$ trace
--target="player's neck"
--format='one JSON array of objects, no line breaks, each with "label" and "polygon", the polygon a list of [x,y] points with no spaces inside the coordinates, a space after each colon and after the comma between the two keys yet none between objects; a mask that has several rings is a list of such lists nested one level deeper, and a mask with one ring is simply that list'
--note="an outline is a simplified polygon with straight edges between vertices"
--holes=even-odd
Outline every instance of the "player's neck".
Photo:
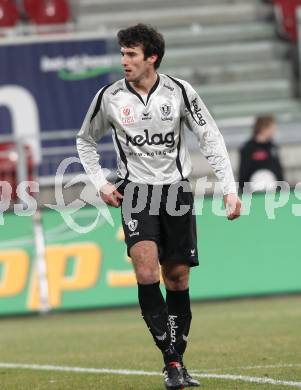
[{"label": "player's neck", "polygon": [[130,84],[135,91],[141,95],[148,95],[150,91],[156,82],[158,77],[158,76],[157,72],[153,71],[148,74],[144,75],[144,77],[139,80],[132,82],[130,82]]},{"label": "player's neck", "polygon": [[270,137],[265,136],[267,135],[262,134],[258,134],[255,138],[255,141],[258,143],[267,143],[271,141]]}]

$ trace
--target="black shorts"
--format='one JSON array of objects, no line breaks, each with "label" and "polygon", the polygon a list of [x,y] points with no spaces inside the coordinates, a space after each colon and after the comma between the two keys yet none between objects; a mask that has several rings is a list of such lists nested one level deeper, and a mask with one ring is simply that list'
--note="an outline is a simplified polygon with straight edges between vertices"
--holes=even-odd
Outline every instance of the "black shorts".
[{"label": "black shorts", "polygon": [[149,185],[131,182],[123,180],[117,189],[124,196],[121,207],[122,221],[128,253],[130,257],[130,248],[137,242],[146,240],[155,241],[158,246],[160,263],[172,261],[185,263],[192,267],[199,265],[198,258],[196,227],[196,220],[193,211],[194,202],[190,184],[187,180],[171,185]]}]

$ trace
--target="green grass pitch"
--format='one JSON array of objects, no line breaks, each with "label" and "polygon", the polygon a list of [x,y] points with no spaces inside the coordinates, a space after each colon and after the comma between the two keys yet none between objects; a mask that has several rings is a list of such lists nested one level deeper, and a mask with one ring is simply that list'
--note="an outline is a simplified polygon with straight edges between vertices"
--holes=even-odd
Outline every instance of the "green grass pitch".
[{"label": "green grass pitch", "polygon": [[[160,353],[156,349],[137,308],[130,309],[102,310],[95,312],[68,313],[33,317],[0,319],[0,390],[49,390],[101,389],[108,390],[164,390],[163,381],[160,375],[148,376],[138,373],[131,375],[112,373],[101,373],[42,370],[40,366],[49,365],[69,367],[118,369],[159,372],[163,369]],[[301,388],[301,296],[291,296],[193,304],[193,321],[189,345],[186,356],[186,365],[199,375],[204,389],[227,389],[231,390],[260,389],[278,389]],[[37,364],[39,369],[11,368],[4,367],[4,363],[23,364]],[[214,378],[214,374],[222,376]]]}]

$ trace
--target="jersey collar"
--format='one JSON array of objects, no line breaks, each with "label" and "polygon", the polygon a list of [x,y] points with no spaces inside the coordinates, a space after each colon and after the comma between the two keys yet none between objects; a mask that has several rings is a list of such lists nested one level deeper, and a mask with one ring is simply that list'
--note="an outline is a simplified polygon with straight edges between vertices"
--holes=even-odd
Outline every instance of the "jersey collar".
[{"label": "jersey collar", "polygon": [[160,81],[160,77],[158,73],[157,75],[157,79],[155,83],[152,87],[147,96],[146,104],[140,94],[131,86],[129,82],[125,79],[125,82],[126,86],[130,92],[136,95],[143,104],[143,105],[147,105],[148,102],[152,94],[154,93],[158,86]]}]

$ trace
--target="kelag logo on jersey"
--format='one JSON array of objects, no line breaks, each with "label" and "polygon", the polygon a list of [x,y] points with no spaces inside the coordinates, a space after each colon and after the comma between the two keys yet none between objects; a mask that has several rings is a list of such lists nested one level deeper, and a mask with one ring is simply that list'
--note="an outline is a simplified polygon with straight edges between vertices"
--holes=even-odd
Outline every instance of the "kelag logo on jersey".
[{"label": "kelag logo on jersey", "polygon": [[204,126],[206,123],[205,118],[204,120],[203,116],[201,112],[201,108],[198,105],[197,98],[196,98],[191,102],[193,107],[194,113],[197,117],[198,119],[198,123],[200,126]]},{"label": "kelag logo on jersey", "polygon": [[143,146],[146,144],[151,146],[152,145],[164,145],[167,147],[172,147],[175,145],[174,132],[169,132],[164,135],[164,134],[160,133],[156,133],[151,136],[149,134],[148,128],[143,131],[145,135],[139,134],[133,137],[126,135],[126,143],[127,145],[131,144],[134,146]]}]

